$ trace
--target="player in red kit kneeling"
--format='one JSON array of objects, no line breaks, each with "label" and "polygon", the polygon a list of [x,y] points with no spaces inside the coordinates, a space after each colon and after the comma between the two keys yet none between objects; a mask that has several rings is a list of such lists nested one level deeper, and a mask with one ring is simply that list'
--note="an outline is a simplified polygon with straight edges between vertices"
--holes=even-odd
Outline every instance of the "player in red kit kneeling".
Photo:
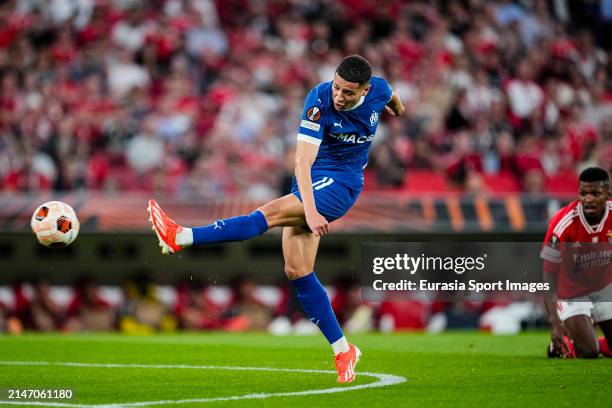
[{"label": "player in red kit kneeling", "polygon": [[[551,343],[548,349],[548,357],[581,358],[596,358],[600,353],[611,358],[612,335],[612,205],[609,174],[602,168],[592,167],[583,171],[580,176],[579,199],[562,208],[550,221],[541,254],[544,261],[544,276],[555,290],[555,296],[545,302],[551,330]],[[597,324],[604,333],[604,337],[597,338],[593,323]]]}]

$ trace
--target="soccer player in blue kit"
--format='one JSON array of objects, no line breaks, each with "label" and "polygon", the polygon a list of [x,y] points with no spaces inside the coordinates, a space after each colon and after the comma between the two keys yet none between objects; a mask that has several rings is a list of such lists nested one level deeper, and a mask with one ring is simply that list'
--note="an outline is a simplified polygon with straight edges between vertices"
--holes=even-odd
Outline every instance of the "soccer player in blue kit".
[{"label": "soccer player in blue kit", "polygon": [[314,266],[320,238],[330,231],[330,223],[344,215],[355,202],[363,187],[363,169],[367,166],[368,152],[375,134],[380,116],[384,109],[395,116],[403,115],[404,107],[398,95],[383,78],[373,77],[370,63],[360,56],[354,55],[345,58],[338,67],[332,81],[319,84],[307,95],[297,138],[294,179],[291,193],[266,204],[250,214],[221,220],[207,226],[188,228],[179,225],[169,218],[154,200],[149,200],[148,210],[163,253],[175,253],[187,246],[246,240],[262,234],[270,228],[283,226],[282,245],[286,274],[296,291],[298,300],[310,320],[317,325],[333,349],[339,382],[348,383],[355,379],[355,366],[362,353],[357,347],[347,342],[334,314],[326,291],[315,275]]}]

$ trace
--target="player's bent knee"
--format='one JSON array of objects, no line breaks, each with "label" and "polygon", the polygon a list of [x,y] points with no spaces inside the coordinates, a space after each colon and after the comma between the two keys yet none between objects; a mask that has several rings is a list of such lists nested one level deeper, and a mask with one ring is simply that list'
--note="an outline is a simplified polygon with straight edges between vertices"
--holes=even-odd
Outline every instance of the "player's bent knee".
[{"label": "player's bent knee", "polygon": [[272,218],[279,210],[279,208],[278,204],[273,201],[265,204],[257,208],[257,210],[261,212],[268,221],[268,218]]},{"label": "player's bent knee", "polygon": [[596,346],[597,345],[591,345],[587,346],[583,345],[575,344],[576,357],[579,358],[587,359],[591,359],[598,358],[599,352]]},{"label": "player's bent knee", "polygon": [[287,211],[283,206],[281,202],[278,199],[265,204],[257,209],[259,211],[263,214],[270,229],[271,228],[283,225],[290,217],[288,216]]},{"label": "player's bent knee", "polygon": [[291,280],[294,280],[305,276],[311,273],[313,268],[296,267],[285,265],[285,273],[287,277]]}]

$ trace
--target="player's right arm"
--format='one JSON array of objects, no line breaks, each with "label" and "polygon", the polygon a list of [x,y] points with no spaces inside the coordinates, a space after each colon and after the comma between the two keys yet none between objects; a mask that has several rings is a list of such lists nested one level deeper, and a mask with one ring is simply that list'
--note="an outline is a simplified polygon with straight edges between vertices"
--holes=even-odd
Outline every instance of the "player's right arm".
[{"label": "player's right arm", "polygon": [[306,221],[308,226],[315,236],[321,236],[330,231],[329,223],[316,209],[312,185],[311,168],[317,156],[319,146],[314,144],[303,141],[298,141],[296,150],[295,167],[295,176],[302,200]]},{"label": "player's right arm", "polygon": [[563,341],[563,337],[569,335],[557,312],[558,299],[557,294],[557,283],[562,261],[561,246],[561,238],[555,235],[554,231],[559,219],[555,217],[551,221],[550,225],[545,238],[541,253],[541,257],[544,261],[543,268],[543,279],[550,285],[550,295],[544,300],[544,304],[548,319],[552,341],[555,349],[560,351],[564,354],[569,353],[567,346]]},{"label": "player's right arm", "polygon": [[296,150],[295,167],[295,176],[297,184],[302,200],[306,221],[308,226],[315,236],[321,236],[330,231],[329,222],[317,211],[313,192],[311,170],[317,156],[319,148],[323,138],[323,134],[325,126],[323,113],[324,109],[322,101],[319,95],[317,87],[310,91],[306,98],[304,109],[301,119]]},{"label": "player's right arm", "polygon": [[544,268],[544,281],[549,283],[551,294],[549,297],[544,300],[544,304],[547,315],[550,328],[551,339],[555,349],[560,351],[564,354],[569,353],[567,346],[563,341],[563,337],[568,335],[567,330],[560,319],[557,310],[557,305],[558,301],[556,293],[557,279],[557,273],[555,272],[547,271],[547,265]]}]

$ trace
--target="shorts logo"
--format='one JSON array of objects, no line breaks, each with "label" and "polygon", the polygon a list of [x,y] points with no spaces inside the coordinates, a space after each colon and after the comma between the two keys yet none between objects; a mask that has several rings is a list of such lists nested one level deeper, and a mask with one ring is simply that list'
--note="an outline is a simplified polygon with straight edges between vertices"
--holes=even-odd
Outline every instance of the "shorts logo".
[{"label": "shorts logo", "polygon": [[321,113],[320,108],[315,106],[313,106],[308,109],[306,114],[307,118],[314,122],[316,122],[320,119]]},{"label": "shorts logo", "polygon": [[312,130],[316,132],[318,132],[320,129],[320,124],[315,123],[307,120],[302,120],[300,124],[300,127]]},{"label": "shorts logo", "polygon": [[375,111],[373,111],[371,115],[369,121],[370,119],[370,125],[373,126],[377,123],[379,116],[377,112]]}]

